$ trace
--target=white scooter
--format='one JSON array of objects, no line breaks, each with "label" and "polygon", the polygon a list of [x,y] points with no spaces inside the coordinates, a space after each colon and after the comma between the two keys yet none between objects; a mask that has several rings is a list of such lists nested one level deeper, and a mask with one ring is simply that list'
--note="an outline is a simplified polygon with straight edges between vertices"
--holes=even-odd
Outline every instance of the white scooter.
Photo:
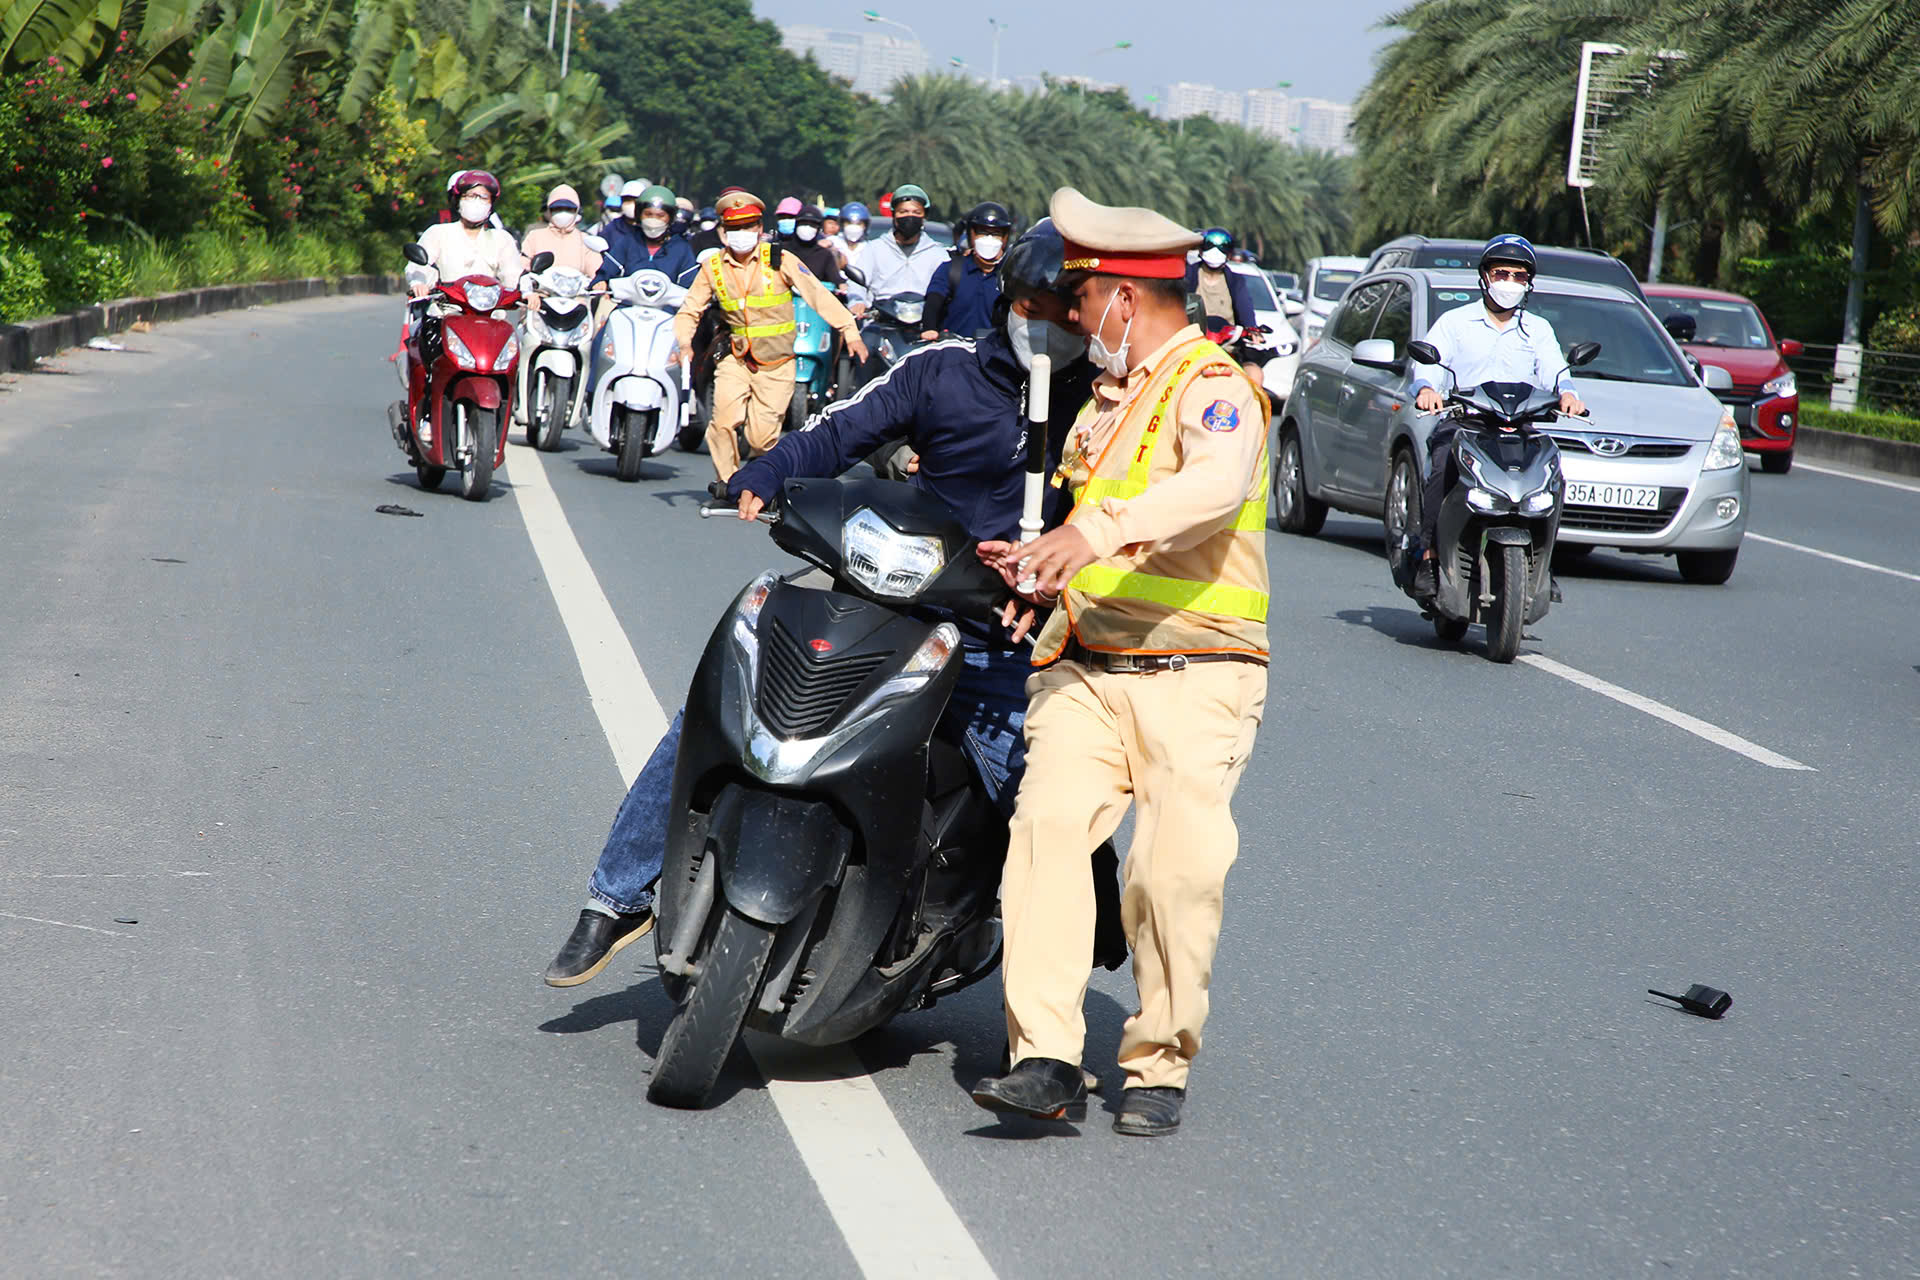
[{"label": "white scooter", "polygon": [[617,476],[624,481],[638,480],[643,459],[664,452],[681,427],[686,408],[682,366],[669,358],[674,345],[673,318],[688,290],[660,270],[648,269],[610,281],[609,292],[617,304],[596,338],[590,430],[598,445],[617,456]]},{"label": "white scooter", "polygon": [[527,444],[544,451],[557,450],[564,429],[579,420],[587,396],[586,368],[593,334],[591,298],[587,296],[588,276],[571,268],[555,267],[525,278],[522,287],[539,292],[538,305],[529,305],[525,314],[515,405],[516,416],[525,427]]}]

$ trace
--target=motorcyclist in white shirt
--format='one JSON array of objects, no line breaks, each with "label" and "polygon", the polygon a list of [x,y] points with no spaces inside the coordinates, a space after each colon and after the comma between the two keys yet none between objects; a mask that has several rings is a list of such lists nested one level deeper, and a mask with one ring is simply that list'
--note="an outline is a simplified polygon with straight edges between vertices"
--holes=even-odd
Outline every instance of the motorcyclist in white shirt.
[{"label": "motorcyclist in white shirt", "polygon": [[[851,263],[865,275],[865,285],[856,285],[851,309],[856,316],[863,314],[867,303],[906,293],[923,294],[935,270],[945,266],[948,256],[945,247],[923,232],[929,197],[918,185],[904,184],[893,192],[891,234],[865,242],[854,252]],[[844,230],[851,231],[852,224],[849,220]],[[842,212],[851,215],[851,206]]]},{"label": "motorcyclist in white shirt", "polygon": [[411,295],[417,299],[426,296],[439,281],[478,275],[491,277],[508,289],[516,288],[523,267],[517,243],[510,233],[490,223],[500,191],[499,183],[490,172],[474,169],[461,175],[458,186],[449,196],[458,220],[428,227],[418,239],[428,256],[429,266],[409,265],[406,272]]}]

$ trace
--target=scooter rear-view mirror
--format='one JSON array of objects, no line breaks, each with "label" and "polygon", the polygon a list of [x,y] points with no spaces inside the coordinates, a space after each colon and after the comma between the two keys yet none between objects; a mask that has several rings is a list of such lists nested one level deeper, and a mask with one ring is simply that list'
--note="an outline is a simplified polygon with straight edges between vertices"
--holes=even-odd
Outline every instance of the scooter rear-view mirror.
[{"label": "scooter rear-view mirror", "polygon": [[1569,368],[1578,368],[1590,364],[1601,354],[1602,346],[1599,342],[1585,342],[1574,345],[1567,353]]},{"label": "scooter rear-view mirror", "polygon": [[1407,344],[1407,353],[1412,360],[1423,364],[1438,365],[1442,362],[1438,349],[1432,344],[1423,340],[1415,340]]},{"label": "scooter rear-view mirror", "polygon": [[415,265],[426,266],[430,264],[430,258],[425,248],[416,242],[408,242],[403,247],[403,255],[407,261]]},{"label": "scooter rear-view mirror", "polygon": [[550,251],[542,251],[535,254],[530,261],[529,268],[534,273],[544,272],[553,265],[556,256]]}]

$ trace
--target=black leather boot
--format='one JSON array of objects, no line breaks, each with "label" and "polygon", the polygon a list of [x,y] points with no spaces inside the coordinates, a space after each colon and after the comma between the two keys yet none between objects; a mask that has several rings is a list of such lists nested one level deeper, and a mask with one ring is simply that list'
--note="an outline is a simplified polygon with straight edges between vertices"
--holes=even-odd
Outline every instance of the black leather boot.
[{"label": "black leather boot", "polygon": [[1176,1132],[1180,1123],[1180,1114],[1184,1099],[1184,1089],[1168,1087],[1139,1087],[1126,1089],[1123,1093],[1120,1110],[1114,1122],[1114,1132],[1128,1136],[1165,1136]]},{"label": "black leather boot", "polygon": [[1073,1064],[1051,1058],[1030,1058],[1022,1061],[1002,1077],[984,1079],[972,1090],[972,1097],[981,1108],[1001,1113],[1021,1114],[1042,1119],[1083,1120],[1086,1112],[1087,1092],[1081,1069]]}]

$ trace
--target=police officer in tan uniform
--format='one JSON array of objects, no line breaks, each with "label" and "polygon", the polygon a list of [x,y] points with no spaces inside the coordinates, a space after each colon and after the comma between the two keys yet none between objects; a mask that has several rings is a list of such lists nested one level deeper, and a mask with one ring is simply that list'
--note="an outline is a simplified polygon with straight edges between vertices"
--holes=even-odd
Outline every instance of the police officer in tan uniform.
[{"label": "police officer in tan uniform", "polygon": [[838,332],[857,361],[868,355],[853,318],[798,259],[760,241],[765,208],[757,196],[732,188],[716,201],[724,249],[700,267],[674,320],[677,350],[689,352],[700,318],[710,303],[717,303],[729,330],[729,348],[715,370],[713,414],[705,436],[717,477],[711,488],[724,499],[726,483],[740,464],[736,432],[744,422],[751,456],[762,456],[776,444],[794,391],[795,316],[792,298],[795,291]]},{"label": "police officer in tan uniform", "polygon": [[1118,1058],[1128,1077],[1115,1131],[1144,1136],[1172,1133],[1178,1126],[1191,1062],[1200,1048],[1227,874],[1239,847],[1229,803],[1250,755],[1267,691],[1266,400],[1232,359],[1185,319],[1185,254],[1200,238],[1150,209],[1101,207],[1070,187],[1054,193],[1050,215],[1067,242],[1062,283],[1074,296],[1073,322],[1089,339],[1089,357],[1103,370],[1067,441],[1057,480],[1069,486],[1075,503],[1066,523],[1026,544],[983,543],[981,557],[1053,610],[1038,639],[1025,732],[1029,760],[1012,824],[1003,888],[1005,1001],[1013,1068],[976,1086],[973,1097],[986,1109],[1055,1118],[1083,1115],[1086,1093],[1080,1063],[1095,907],[1089,855],[1135,805],[1135,831],[1123,878],[1123,921],[1133,952],[1140,1007],[1126,1023]]}]

